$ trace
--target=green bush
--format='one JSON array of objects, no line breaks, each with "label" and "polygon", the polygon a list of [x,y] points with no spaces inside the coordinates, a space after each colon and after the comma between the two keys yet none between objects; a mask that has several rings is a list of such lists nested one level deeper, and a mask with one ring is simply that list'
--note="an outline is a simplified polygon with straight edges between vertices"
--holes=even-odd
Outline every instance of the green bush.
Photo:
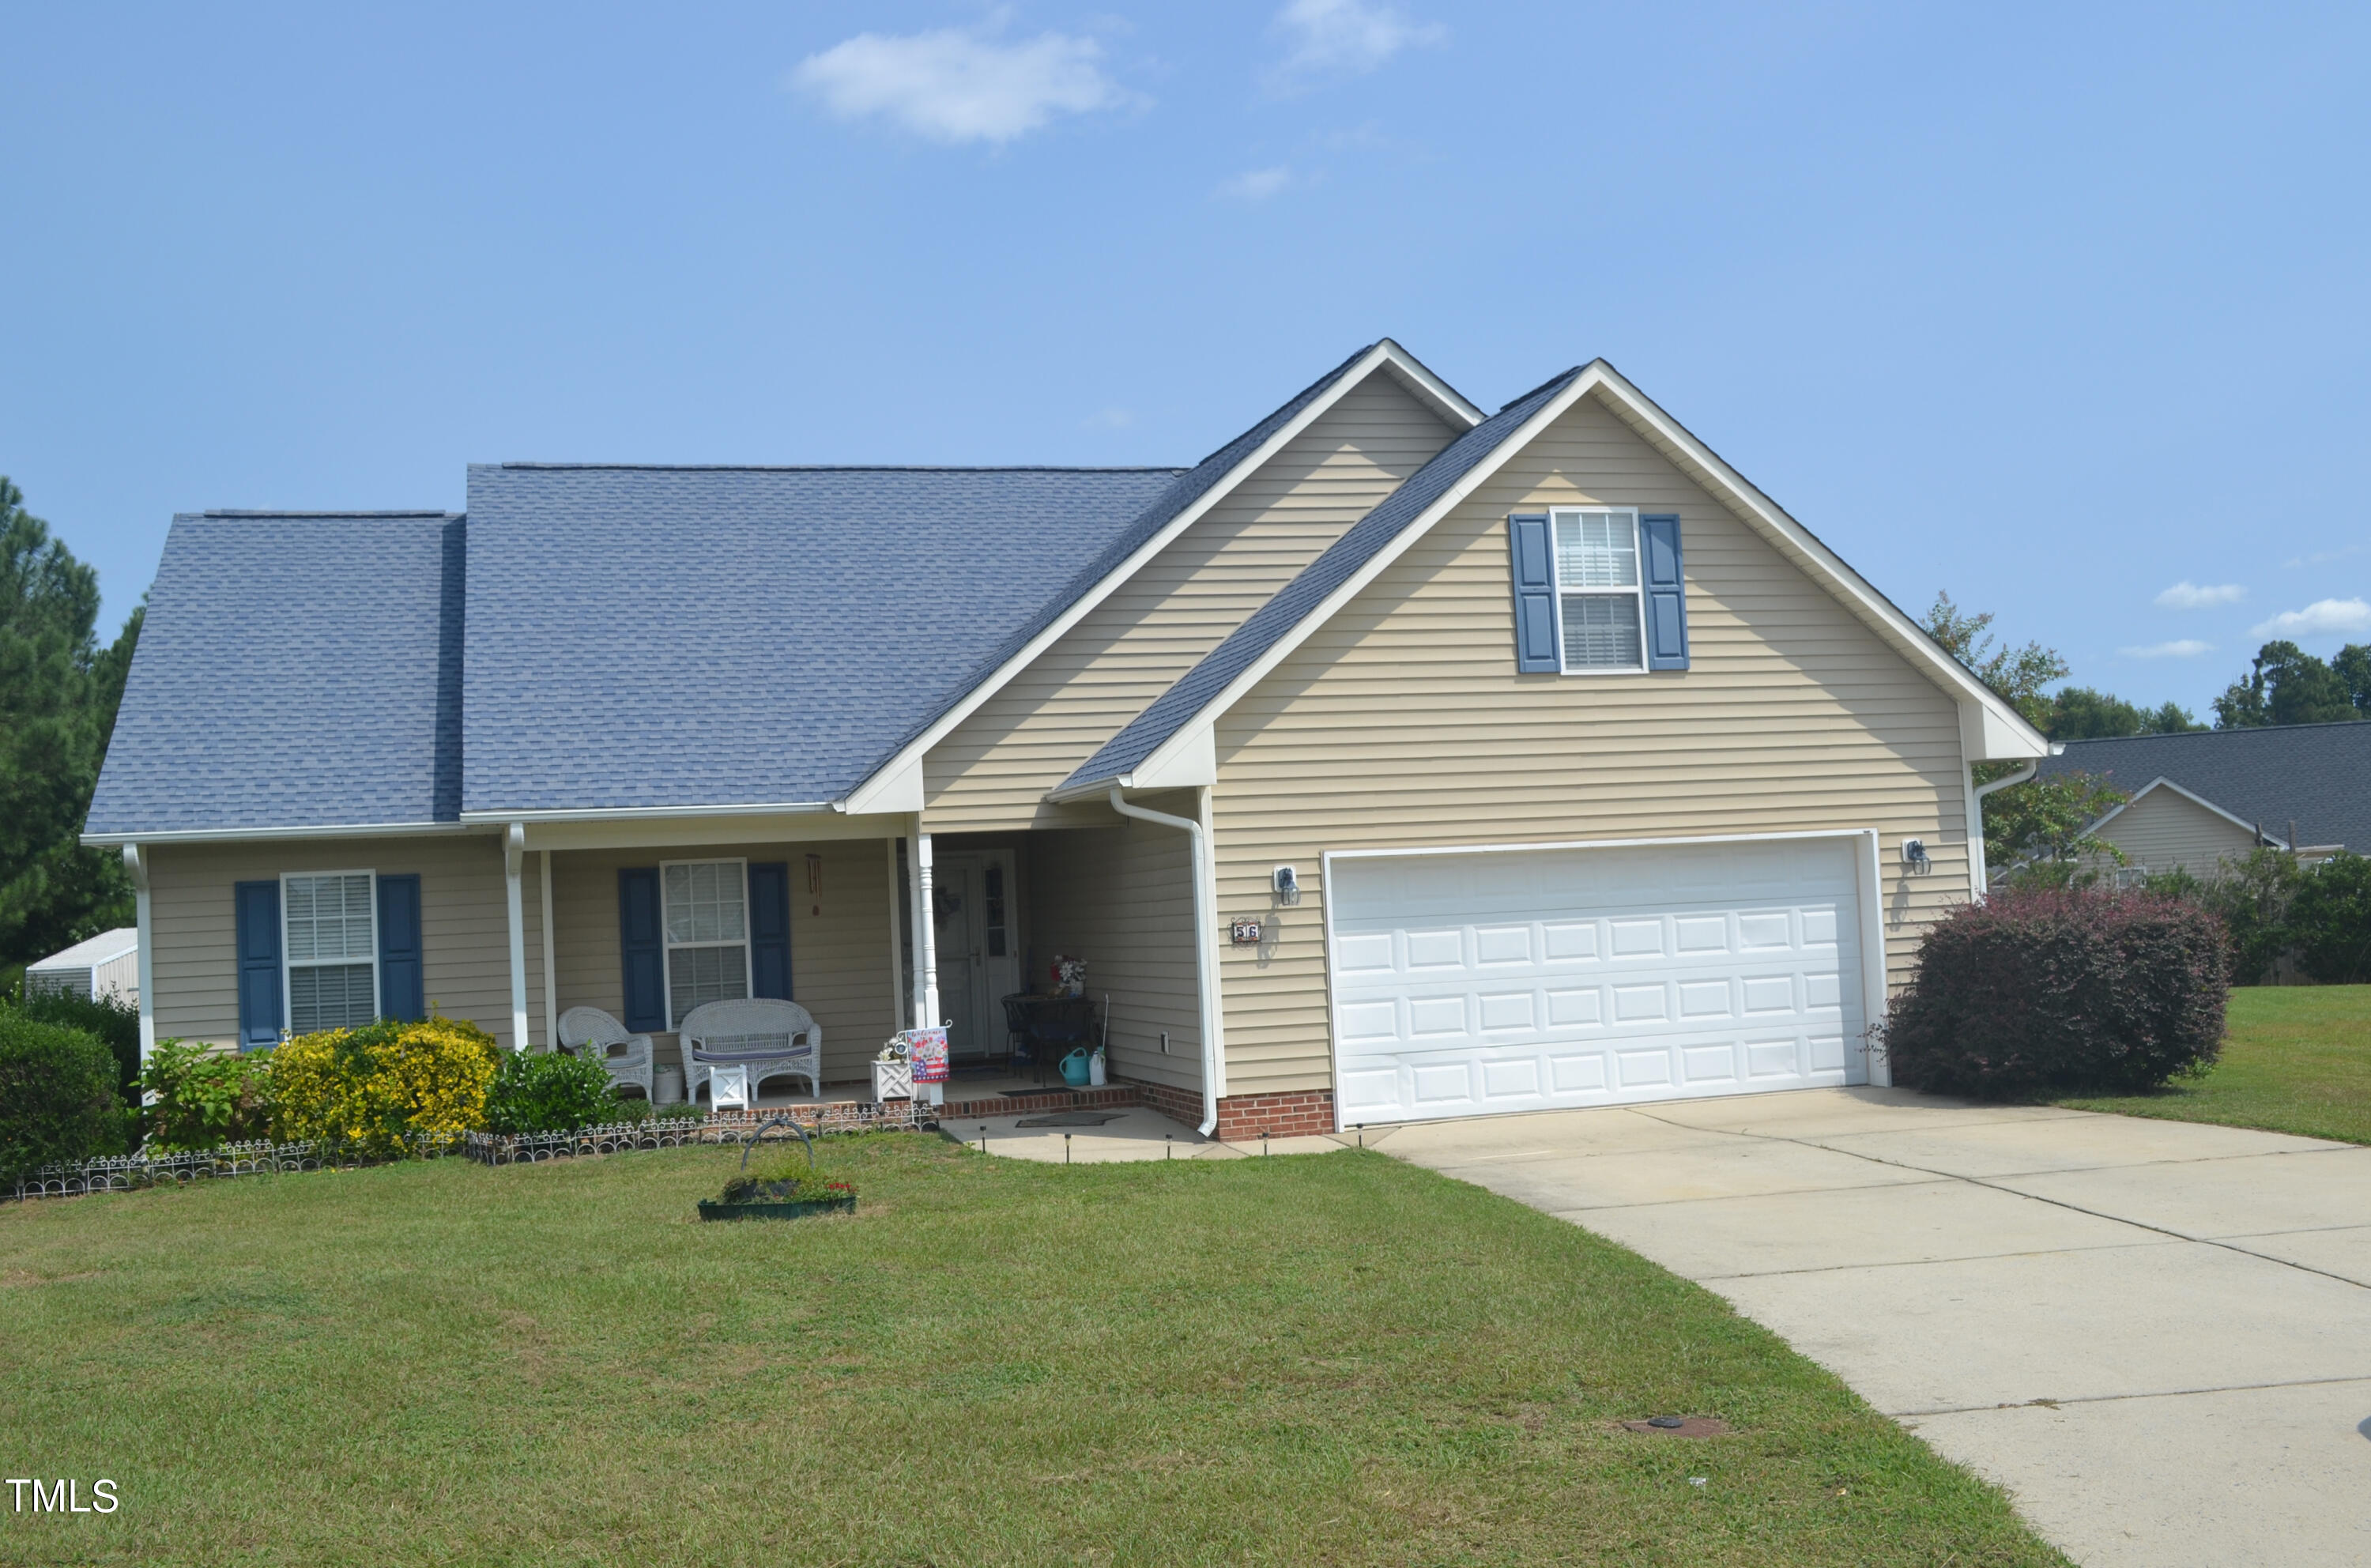
[{"label": "green bush", "polygon": [[156,1098],[145,1115],[151,1145],[162,1150],[191,1151],[216,1147],[227,1142],[259,1140],[272,1136],[274,1115],[269,1053],[249,1055],[168,1039],[156,1043],[140,1085]]},{"label": "green bush", "polygon": [[596,1061],[561,1053],[505,1053],[486,1103],[486,1129],[502,1134],[566,1131],[614,1119],[619,1106],[607,1071]]},{"label": "green bush", "polygon": [[1882,1036],[1896,1084],[1982,1099],[2023,1099],[2082,1092],[2134,1093],[2159,1087],[2176,1076],[2203,1071],[2218,1055],[2228,986],[2227,943],[2220,920],[2201,906],[2161,896],[2080,888],[2014,890],[1959,909],[1931,928],[1922,942],[1910,985],[1895,1001]]},{"label": "green bush", "polygon": [[2342,853],[2299,875],[2288,907],[2285,936],[2296,952],[2298,969],[2312,979],[2324,984],[2353,984],[2371,980],[2371,859],[2351,853]]},{"label": "green bush", "polygon": [[2293,947],[2289,911],[2304,877],[2294,856],[2283,850],[2259,847],[2243,859],[2224,861],[2216,875],[2197,892],[2196,901],[2223,919],[2230,940],[2232,983],[2238,985],[2258,985],[2271,979],[2276,962]]},{"label": "green bush", "polygon": [[122,1116],[116,1086],[117,1066],[105,1043],[88,1032],[29,1019],[14,1009],[0,1009],[0,1180],[11,1182],[44,1164],[76,1160],[121,1152]]},{"label": "green bush", "polygon": [[139,1012],[137,1006],[111,994],[97,999],[59,993],[35,993],[25,996],[19,1006],[26,1016],[40,1021],[80,1029],[97,1036],[108,1046],[117,1064],[117,1084],[126,1105],[138,1105],[141,1072]]}]

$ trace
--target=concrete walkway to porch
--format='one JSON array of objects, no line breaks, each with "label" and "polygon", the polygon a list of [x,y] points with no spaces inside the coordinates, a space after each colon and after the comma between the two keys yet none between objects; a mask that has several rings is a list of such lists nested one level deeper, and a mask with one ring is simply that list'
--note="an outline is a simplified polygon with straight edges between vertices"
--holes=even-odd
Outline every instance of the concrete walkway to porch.
[{"label": "concrete walkway to porch", "polygon": [[2371,1559],[2371,1148],[2218,1126],[2027,1107],[1983,1107],[1888,1090],[1833,1090],[1369,1128],[1369,1144],[1592,1229],[1720,1294],[1955,1459],[2007,1486],[2030,1521],[2087,1568],[2333,1568]]}]

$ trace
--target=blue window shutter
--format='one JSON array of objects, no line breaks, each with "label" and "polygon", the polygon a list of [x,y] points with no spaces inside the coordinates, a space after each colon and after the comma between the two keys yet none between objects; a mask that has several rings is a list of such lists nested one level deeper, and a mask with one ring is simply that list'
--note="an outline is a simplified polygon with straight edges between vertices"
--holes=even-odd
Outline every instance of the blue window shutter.
[{"label": "blue window shutter", "polygon": [[1689,665],[1680,525],[1677,514],[1642,514],[1640,518],[1648,666],[1649,671],[1685,670]]},{"label": "blue window shutter", "polygon": [[1548,515],[1543,514],[1511,514],[1508,522],[1518,671],[1523,673],[1556,673],[1560,668],[1557,606]]},{"label": "blue window shutter", "polygon": [[751,995],[756,997],[792,1000],[791,957],[791,922],[789,900],[789,866],[785,863],[750,864],[747,873],[750,921]]},{"label": "blue window shutter", "polygon": [[383,1018],[409,1021],[425,1018],[424,984],[422,951],[422,912],[419,875],[380,875],[376,880],[376,906],[378,928],[380,1014]]},{"label": "blue window shutter", "polygon": [[279,882],[238,882],[235,886],[236,935],[238,968],[237,985],[240,1049],[269,1048],[277,1043],[283,1026],[282,946]]},{"label": "blue window shutter", "polygon": [[629,868],[619,870],[624,1021],[628,1029],[639,1032],[664,1031],[667,1026],[665,963],[661,917],[659,870],[655,868]]}]

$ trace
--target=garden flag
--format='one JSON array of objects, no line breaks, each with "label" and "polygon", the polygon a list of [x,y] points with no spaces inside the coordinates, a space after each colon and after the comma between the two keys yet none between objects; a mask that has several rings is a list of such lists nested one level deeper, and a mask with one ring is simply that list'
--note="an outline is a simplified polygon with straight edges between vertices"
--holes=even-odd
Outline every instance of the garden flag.
[{"label": "garden flag", "polygon": [[913,1080],[917,1085],[944,1083],[949,1079],[948,1032],[943,1028],[908,1031],[908,1059],[913,1070]]}]

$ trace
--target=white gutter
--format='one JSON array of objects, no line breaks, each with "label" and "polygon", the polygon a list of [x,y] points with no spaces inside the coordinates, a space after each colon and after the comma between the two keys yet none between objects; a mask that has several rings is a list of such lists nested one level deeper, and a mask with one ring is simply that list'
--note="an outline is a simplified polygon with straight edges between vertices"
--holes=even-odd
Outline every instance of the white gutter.
[{"label": "white gutter", "polygon": [[[1971,827],[1974,852],[1974,893],[1981,899],[1988,894],[1988,859],[1983,828],[1983,800],[1993,792],[2033,778],[2038,771],[2039,759],[2028,759],[2018,763],[2010,774],[1984,785],[1972,787],[1968,797],[1972,813]],[[2053,743],[2052,755],[2063,754],[2064,744]]]},{"label": "white gutter", "polygon": [[1197,1130],[1205,1137],[1212,1136],[1217,1125],[1221,1018],[1215,943],[1214,898],[1209,877],[1210,854],[1202,822],[1154,811],[1126,801],[1120,786],[1113,783],[1108,793],[1109,804],[1119,814],[1188,833],[1193,891],[1199,1020],[1202,1042],[1202,1081],[1205,1119]]}]

